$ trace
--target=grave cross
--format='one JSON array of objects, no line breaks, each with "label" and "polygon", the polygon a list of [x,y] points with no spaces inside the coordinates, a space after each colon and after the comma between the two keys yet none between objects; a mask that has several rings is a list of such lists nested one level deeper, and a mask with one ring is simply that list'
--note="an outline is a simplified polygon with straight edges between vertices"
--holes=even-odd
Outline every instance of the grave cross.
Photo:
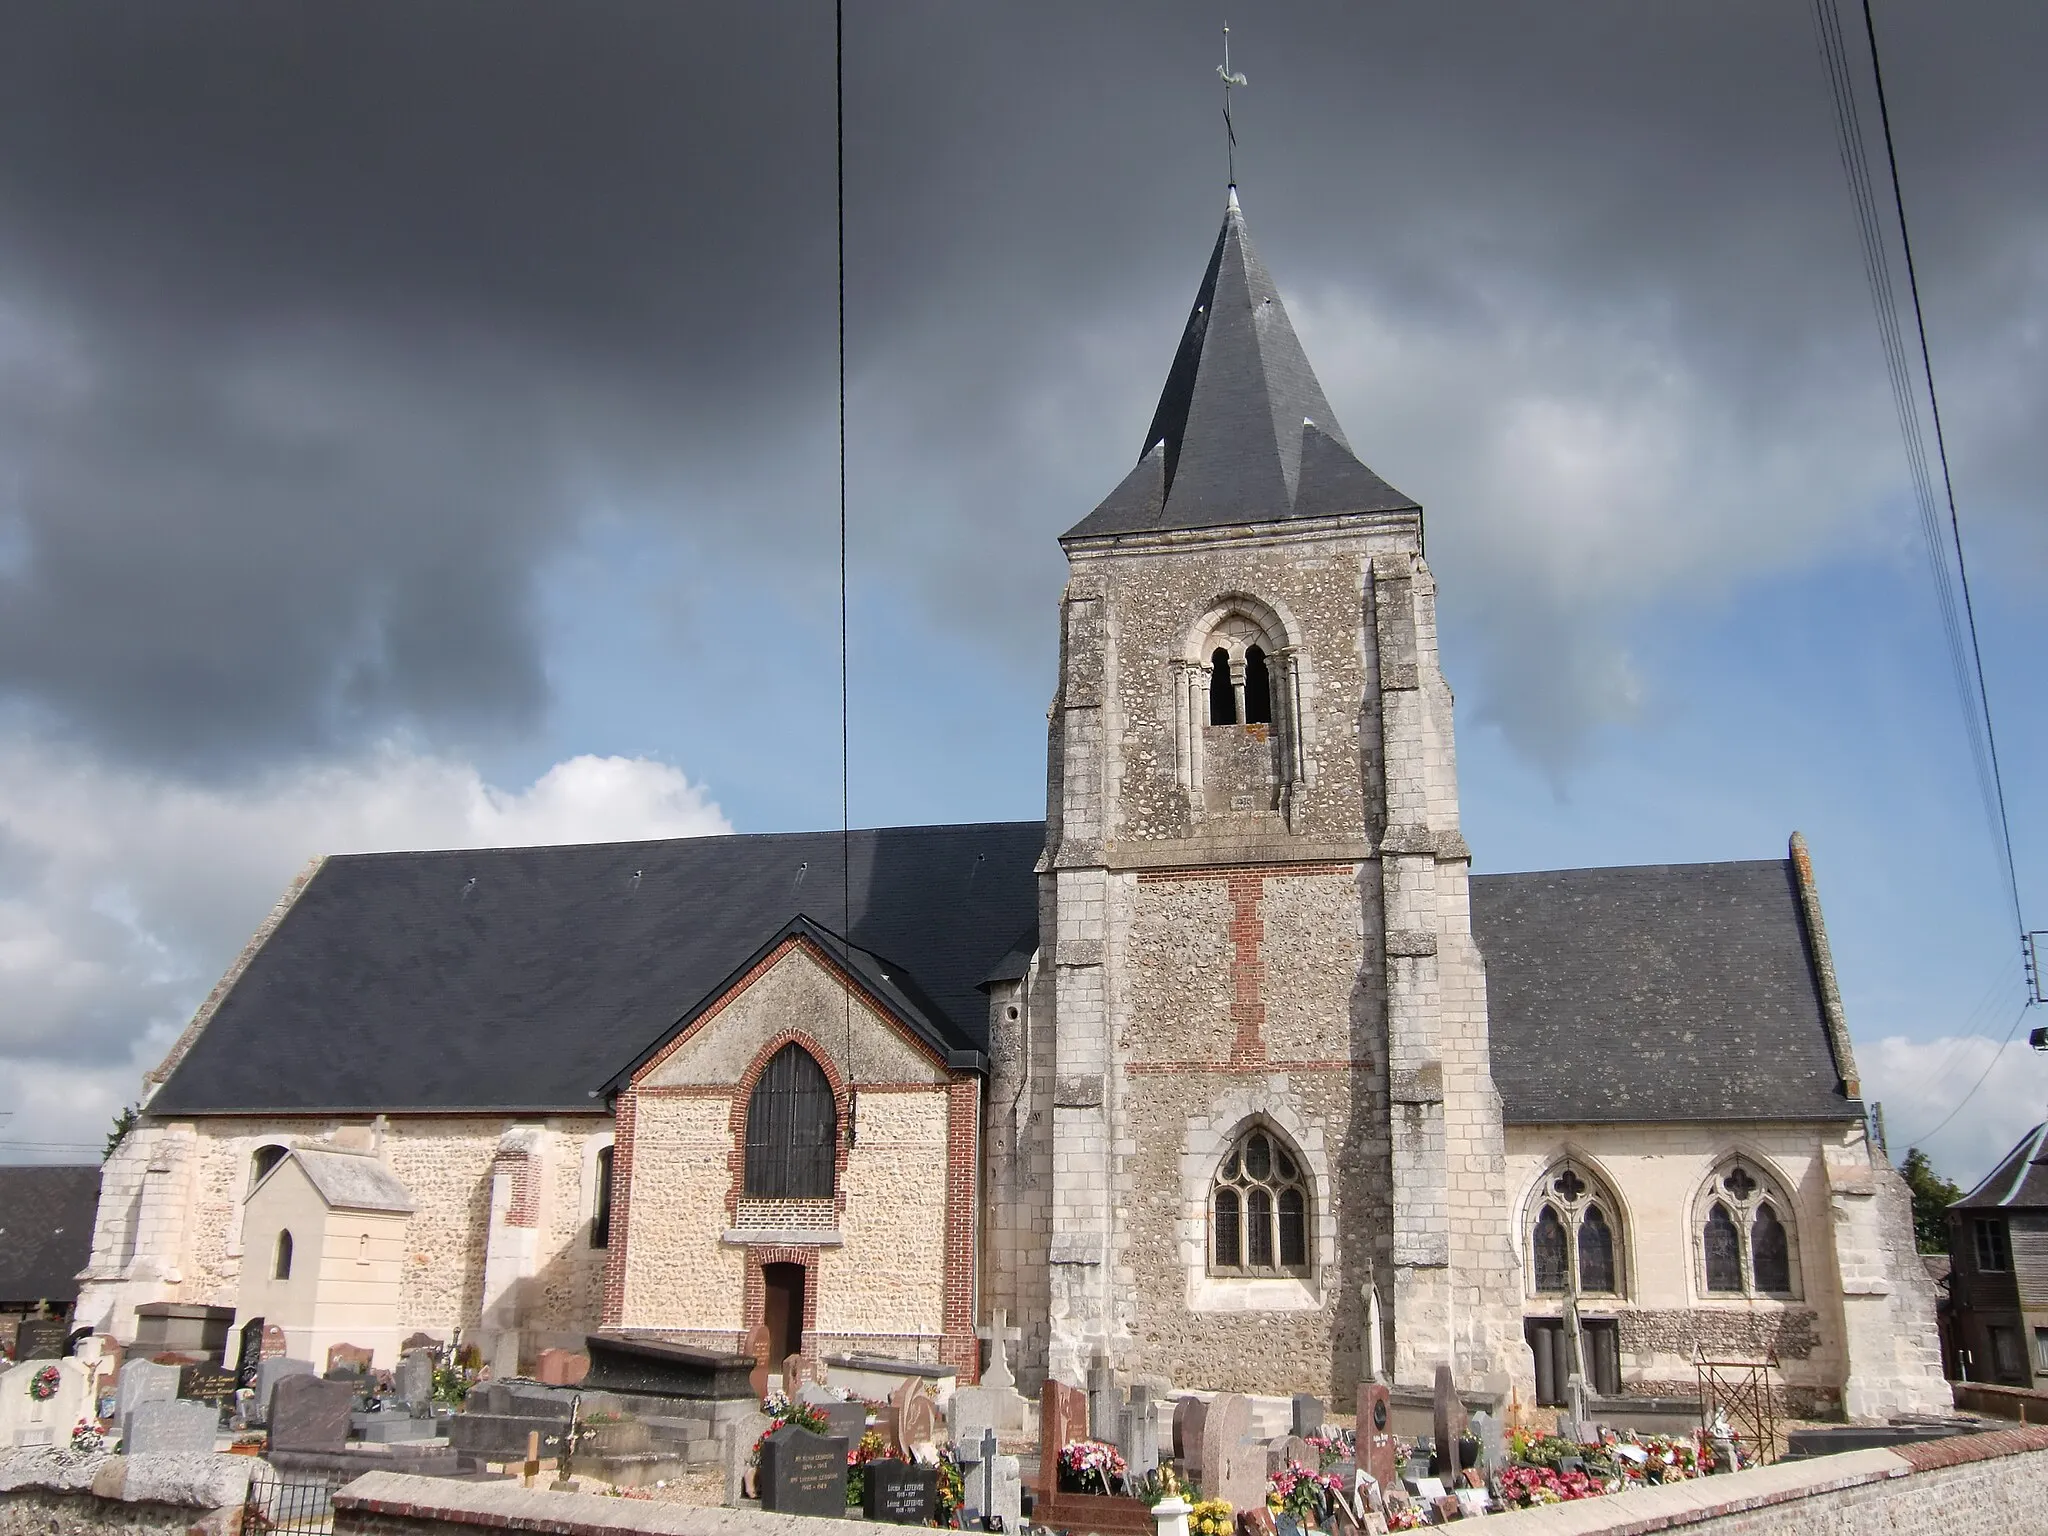
[{"label": "grave cross", "polygon": [[999,1309],[993,1312],[991,1325],[976,1330],[977,1336],[990,1345],[988,1363],[981,1375],[980,1384],[987,1387],[1001,1388],[1014,1386],[1014,1379],[1007,1358],[1007,1345],[1014,1343],[1021,1347],[1022,1329],[1006,1326],[1006,1312]]}]

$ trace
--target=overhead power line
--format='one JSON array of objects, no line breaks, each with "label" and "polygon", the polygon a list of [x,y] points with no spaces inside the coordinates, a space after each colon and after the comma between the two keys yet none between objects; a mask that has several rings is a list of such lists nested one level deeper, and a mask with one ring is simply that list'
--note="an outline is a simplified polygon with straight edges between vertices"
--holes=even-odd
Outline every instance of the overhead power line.
[{"label": "overhead power line", "polygon": [[[1863,20],[1891,190],[1890,213],[1896,224],[1911,302],[1918,366],[1914,366],[1897,300],[1884,215],[1874,189],[1847,42],[1837,0],[1814,0],[1813,9],[1837,127],[1840,157],[1850,192],[1885,360],[1957,694],[1977,782],[2018,934],[2025,930],[2003,780],[1935,380],[1870,3],[1862,0]],[[1923,386],[1935,441],[1935,455],[1928,456],[1919,401]],[[1939,494],[1933,481],[1936,466],[1940,474]]]}]

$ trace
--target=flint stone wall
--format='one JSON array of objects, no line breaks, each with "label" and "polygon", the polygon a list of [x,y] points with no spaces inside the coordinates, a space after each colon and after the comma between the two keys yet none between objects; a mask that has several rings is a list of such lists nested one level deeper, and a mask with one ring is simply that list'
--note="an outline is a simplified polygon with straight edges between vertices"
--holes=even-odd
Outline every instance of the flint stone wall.
[{"label": "flint stone wall", "polygon": [[100,1532],[157,1533],[170,1536],[238,1536],[253,1470],[261,1464],[256,1458],[224,1455],[82,1455],[40,1448],[0,1453],[0,1536],[97,1536]]}]

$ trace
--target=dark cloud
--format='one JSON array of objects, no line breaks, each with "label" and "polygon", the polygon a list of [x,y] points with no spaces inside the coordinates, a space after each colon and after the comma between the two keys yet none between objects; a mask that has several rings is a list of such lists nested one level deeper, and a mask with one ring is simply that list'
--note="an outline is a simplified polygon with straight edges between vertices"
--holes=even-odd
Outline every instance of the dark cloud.
[{"label": "dark cloud", "polygon": [[[0,28],[0,530],[0,680],[0,688],[129,757],[197,766],[341,746],[400,726],[439,741],[530,728],[548,703],[534,581],[597,499],[677,522],[715,558],[812,575],[830,566],[832,319],[831,11],[823,5],[181,4],[12,6]],[[1558,761],[1616,699],[1618,626],[1706,537],[1687,519],[1735,518],[1716,570],[1809,556],[1843,512],[1822,471],[1786,473],[1787,431],[1855,466],[1895,449],[1807,9],[1790,5],[1270,5],[1240,27],[1242,174],[1253,226],[1363,456],[1432,508],[1432,549],[1470,628],[1482,703],[1530,750]],[[1057,533],[1111,486],[1132,457],[1219,213],[1221,140],[1213,73],[1218,18],[1180,4],[964,6],[849,7],[849,231],[857,549],[920,594],[940,623],[1010,650],[1048,651]],[[2028,205],[2048,23],[2033,7],[1883,8],[1898,125],[1941,363],[1988,402],[1957,434],[1994,511],[2042,469],[2039,346],[2009,321],[2042,308],[2041,215]],[[1622,421],[1588,445],[1671,433],[1634,492],[1608,478],[1583,526],[1566,465],[1503,458],[1548,411]],[[1632,553],[1556,550],[1577,529]],[[1559,664],[1527,662],[1536,635]]]}]

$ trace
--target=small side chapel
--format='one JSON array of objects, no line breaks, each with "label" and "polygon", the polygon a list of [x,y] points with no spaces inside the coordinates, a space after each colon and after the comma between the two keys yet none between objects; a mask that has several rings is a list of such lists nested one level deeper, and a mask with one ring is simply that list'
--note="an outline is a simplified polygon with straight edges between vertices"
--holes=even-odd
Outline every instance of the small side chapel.
[{"label": "small side chapel", "polygon": [[1452,693],[1441,671],[1421,508],[1356,457],[1302,349],[1232,193],[1134,469],[1068,533],[1044,821],[321,858],[301,873],[149,1081],[143,1120],[109,1160],[78,1315],[124,1340],[153,1300],[292,1313],[311,1339],[340,1303],[279,1273],[279,1231],[311,1223],[329,1281],[376,1311],[341,1322],[387,1366],[400,1336],[462,1334],[507,1375],[600,1329],[783,1357],[886,1356],[976,1373],[997,1313],[1018,1325],[1020,1385],[1082,1380],[1098,1357],[1128,1381],[1345,1400],[1371,1371],[1424,1391],[1444,1363],[1469,1392],[1557,1405],[1577,1357],[1599,1396],[1692,1394],[1695,1358],[1771,1360],[1788,1407],[1867,1418],[1946,1407],[1930,1285],[1915,1253],[1908,1194],[1869,1133],[1809,852],[1726,863],[1481,875],[1460,827]]}]

